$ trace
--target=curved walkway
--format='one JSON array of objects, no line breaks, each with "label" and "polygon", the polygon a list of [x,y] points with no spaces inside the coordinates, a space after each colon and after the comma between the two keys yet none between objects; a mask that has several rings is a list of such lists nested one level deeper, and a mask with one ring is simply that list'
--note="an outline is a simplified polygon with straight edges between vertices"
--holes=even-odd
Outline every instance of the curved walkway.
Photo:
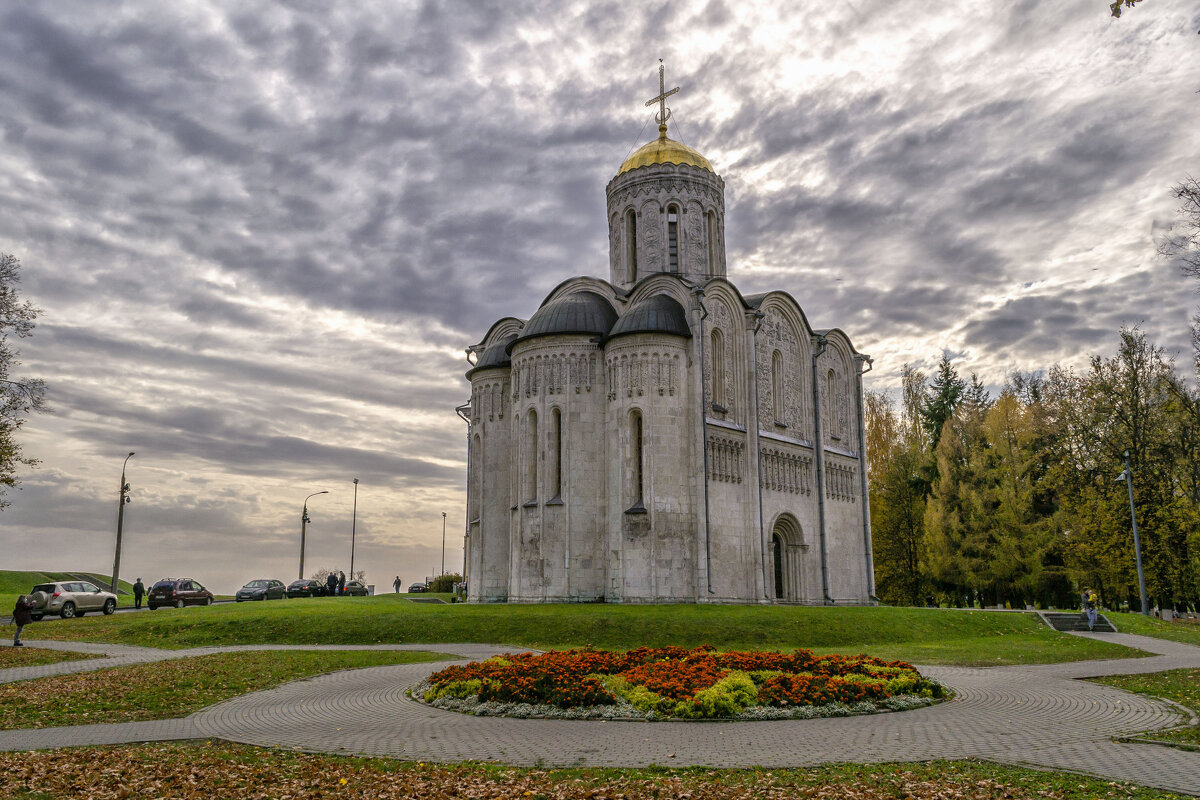
[{"label": "curved walkway", "polygon": [[[790,767],[833,761],[874,762],[966,758],[1081,772],[1200,796],[1200,754],[1156,745],[1116,743],[1112,738],[1193,722],[1178,706],[1077,679],[1200,666],[1200,647],[1129,635],[1109,634],[1100,637],[1157,654],[1150,658],[1013,667],[921,667],[922,671],[955,689],[956,699],[940,705],[901,713],[829,719],[761,722],[615,722],[478,718],[435,709],[407,699],[405,689],[441,665],[433,664],[385,666],[334,673],[235,698],[179,720],[0,732],[0,750],[211,737],[262,746],[429,761],[496,760],[518,765],[680,766],[684,765]],[[173,652],[89,645],[111,653],[112,657],[0,671],[0,681],[89,670],[114,665],[241,649],[424,649],[479,659],[506,649],[495,645],[425,645],[329,648],[206,648]],[[66,643],[43,643],[64,649],[81,649]]]}]

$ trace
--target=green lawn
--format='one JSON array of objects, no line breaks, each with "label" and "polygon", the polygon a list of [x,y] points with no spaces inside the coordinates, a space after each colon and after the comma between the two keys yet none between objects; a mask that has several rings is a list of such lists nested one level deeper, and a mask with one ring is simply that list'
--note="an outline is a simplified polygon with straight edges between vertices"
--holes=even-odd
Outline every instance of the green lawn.
[{"label": "green lawn", "polygon": [[[1200,669],[1179,669],[1162,672],[1140,675],[1113,676],[1095,679],[1096,682],[1143,694],[1170,699],[1190,709],[1196,713],[1200,713]],[[1193,726],[1173,731],[1149,733],[1149,738],[1175,744],[1182,744],[1200,748],[1200,727]]]},{"label": "green lawn", "polygon": [[624,649],[640,646],[709,644],[721,649],[793,649],[804,646],[823,652],[865,653],[923,663],[990,665],[1129,657],[1142,654],[1115,644],[1055,633],[1031,614],[877,607],[721,606],[710,605],[628,606],[598,604],[538,605],[451,605],[411,603],[403,594],[371,597],[298,599],[279,602],[162,610],[34,625],[28,637],[111,642],[169,648],[248,643],[342,644],[480,642],[544,648],[583,646]]},{"label": "green lawn", "polygon": [[1155,637],[1200,646],[1200,624],[1184,621],[1163,622],[1159,619],[1135,613],[1126,613],[1104,612],[1106,616],[1114,623],[1120,632]]},{"label": "green lawn", "polygon": [[0,684],[0,729],[6,729],[137,721],[180,717],[229,698],[311,676],[344,669],[442,660],[453,656],[417,651],[261,651],[217,654],[176,660],[124,666],[81,673]]},{"label": "green lawn", "polygon": [[800,769],[530,769],[491,764],[440,765],[300,753],[214,741],[199,743],[164,743],[106,748],[84,748],[0,754],[0,774],[6,775],[9,789],[0,789],[0,797],[24,800],[66,797],[297,797],[337,800],[374,800],[381,797],[452,798],[515,798],[519,800],[666,799],[723,800],[750,798],[757,800],[1021,800],[1040,797],[1049,800],[1184,800],[1178,794],[1073,774],[1039,771],[972,761],[869,765],[840,764]]}]

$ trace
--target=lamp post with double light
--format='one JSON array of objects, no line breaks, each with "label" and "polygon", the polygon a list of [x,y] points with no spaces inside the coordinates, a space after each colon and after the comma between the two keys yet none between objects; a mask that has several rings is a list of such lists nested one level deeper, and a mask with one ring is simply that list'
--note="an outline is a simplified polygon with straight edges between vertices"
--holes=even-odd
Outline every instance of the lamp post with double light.
[{"label": "lamp post with double light", "polygon": [[1129,453],[1127,449],[1124,453],[1124,469],[1116,479],[1118,481],[1124,480],[1127,486],[1130,510],[1137,573],[1139,588],[1139,596],[1142,615],[1149,615],[1148,599],[1146,591],[1142,561],[1139,534],[1137,526],[1132,481],[1132,470],[1129,460]]},{"label": "lamp post with double light", "polygon": [[307,512],[307,500],[316,495],[329,493],[326,489],[312,494],[305,498],[302,514],[299,572],[298,579],[303,580],[306,538],[306,524],[310,521]]},{"label": "lamp post with double light", "polygon": [[129,496],[130,486],[126,481],[126,466],[129,459],[134,456],[135,452],[129,452],[123,463],[120,481],[119,504],[117,522],[117,531],[114,564],[111,579],[111,591],[119,596],[118,583],[121,555],[124,506],[132,500]]}]

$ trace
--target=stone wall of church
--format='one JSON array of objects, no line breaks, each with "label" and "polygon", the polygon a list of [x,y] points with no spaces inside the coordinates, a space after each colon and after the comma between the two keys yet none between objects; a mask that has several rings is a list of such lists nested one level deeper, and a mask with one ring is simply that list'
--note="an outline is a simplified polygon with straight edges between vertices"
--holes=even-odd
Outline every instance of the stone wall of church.
[{"label": "stone wall of church", "polygon": [[610,520],[606,552],[610,579],[606,595],[611,602],[694,602],[696,598],[694,537],[697,523],[697,503],[692,478],[696,461],[691,444],[692,421],[688,417],[688,408],[694,408],[688,370],[688,340],[675,336],[648,333],[624,336],[609,342],[604,353],[607,387],[607,426],[610,444],[608,454],[607,515]]},{"label": "stone wall of church", "polygon": [[867,582],[863,531],[862,502],[859,472],[860,466],[856,454],[843,454],[827,449],[825,457],[826,471],[825,499],[830,595],[837,604],[867,602]]},{"label": "stone wall of church", "polygon": [[505,602],[509,594],[509,579],[511,479],[511,427],[510,371],[506,366],[481,370],[472,375],[471,434],[468,456],[468,593],[477,602]]},{"label": "stone wall of church", "polygon": [[562,602],[594,600],[604,596],[605,464],[606,437],[605,386],[601,351],[589,336],[553,336],[518,342],[512,353],[515,457],[517,462],[516,501],[511,508],[513,540],[517,555],[512,560],[510,602]]}]

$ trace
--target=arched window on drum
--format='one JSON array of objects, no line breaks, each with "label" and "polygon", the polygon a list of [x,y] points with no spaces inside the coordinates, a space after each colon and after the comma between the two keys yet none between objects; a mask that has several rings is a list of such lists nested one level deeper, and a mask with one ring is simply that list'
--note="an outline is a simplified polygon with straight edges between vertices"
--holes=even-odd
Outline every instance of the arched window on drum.
[{"label": "arched window on drum", "polygon": [[631,208],[625,215],[626,266],[628,278],[631,283],[636,282],[638,277],[637,248],[637,229],[636,212]]}]

